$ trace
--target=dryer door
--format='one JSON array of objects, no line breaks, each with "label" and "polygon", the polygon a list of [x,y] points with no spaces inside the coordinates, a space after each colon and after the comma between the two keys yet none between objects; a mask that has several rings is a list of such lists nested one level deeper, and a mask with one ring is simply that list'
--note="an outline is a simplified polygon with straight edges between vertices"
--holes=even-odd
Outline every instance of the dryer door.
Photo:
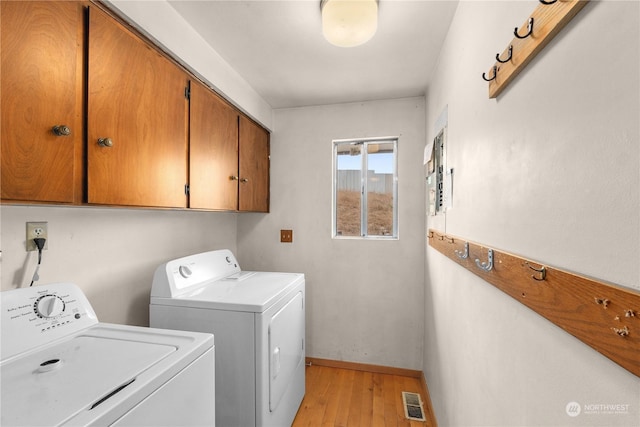
[{"label": "dryer door", "polygon": [[299,292],[269,320],[269,347],[270,355],[269,378],[269,409],[273,412],[276,408],[292,379],[297,367],[304,362],[304,320],[303,293]]}]

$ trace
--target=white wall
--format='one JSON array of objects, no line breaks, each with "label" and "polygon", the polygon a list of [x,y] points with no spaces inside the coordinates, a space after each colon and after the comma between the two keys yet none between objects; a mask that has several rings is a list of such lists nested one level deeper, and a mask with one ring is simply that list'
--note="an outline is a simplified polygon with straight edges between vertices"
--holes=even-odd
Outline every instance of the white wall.
[{"label": "white wall", "polygon": [[[639,134],[640,100],[640,2],[590,2],[495,101],[488,99],[487,83],[481,79],[511,39],[513,28],[523,23],[539,3],[535,1],[490,2],[461,0],[426,98],[428,138],[434,138],[436,117],[448,105],[448,166],[455,168],[454,207],[444,216],[427,219],[428,226],[547,264],[629,287],[640,288],[640,138]],[[429,247],[426,262],[424,370],[440,426],[493,426],[638,425],[640,421],[640,379]],[[629,405],[619,414],[608,414],[597,406],[605,404]],[[582,414],[569,418],[565,407],[574,401],[582,405]]]},{"label": "white wall", "polygon": [[[267,215],[256,214],[240,215],[238,219],[238,247],[242,267],[246,269],[305,272],[307,289],[307,356],[420,370],[422,361],[424,262],[424,223],[423,216],[424,200],[421,158],[425,135],[425,100],[421,97],[415,98],[291,109],[274,110],[274,132],[271,138],[271,213]],[[399,241],[335,240],[331,238],[332,198],[332,139],[399,135]],[[279,229],[293,229],[293,244],[279,243]]]},{"label": "white wall", "polygon": [[101,322],[148,326],[148,307],[153,274],[157,266],[166,261],[194,253],[225,248],[236,250],[236,214],[161,210],[138,210],[118,208],[19,206],[1,205],[0,210],[0,238],[2,254],[0,269],[2,290],[29,286],[37,261],[37,252],[25,252],[25,221],[48,221],[48,250],[44,251],[38,284],[62,281],[76,283],[86,294]]}]

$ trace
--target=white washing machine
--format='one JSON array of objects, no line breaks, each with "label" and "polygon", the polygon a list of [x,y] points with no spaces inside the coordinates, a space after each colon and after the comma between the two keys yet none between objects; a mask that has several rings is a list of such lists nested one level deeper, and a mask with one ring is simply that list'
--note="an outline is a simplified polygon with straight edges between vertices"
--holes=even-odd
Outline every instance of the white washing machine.
[{"label": "white washing machine", "polygon": [[214,333],[216,340],[216,425],[224,427],[270,426],[285,427],[292,424],[305,392],[305,277],[300,273],[249,272],[241,270],[233,254],[228,250],[218,250],[180,258],[162,265],[155,271],[150,302],[150,325],[156,327]]},{"label": "white washing machine", "polygon": [[192,426],[215,425],[214,356],[213,336],[209,334],[173,331],[100,323],[86,297],[75,284],[59,283],[0,292],[2,342],[0,363],[1,377],[1,426]]}]

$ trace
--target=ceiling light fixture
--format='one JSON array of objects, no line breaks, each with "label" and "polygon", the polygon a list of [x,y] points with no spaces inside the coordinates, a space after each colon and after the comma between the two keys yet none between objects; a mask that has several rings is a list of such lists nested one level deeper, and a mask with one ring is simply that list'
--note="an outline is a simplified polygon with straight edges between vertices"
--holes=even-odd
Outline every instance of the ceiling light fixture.
[{"label": "ceiling light fixture", "polygon": [[321,0],[320,5],[322,16],[322,21],[323,35],[330,43],[340,47],[354,47],[362,44],[371,39],[377,30],[378,0]]}]

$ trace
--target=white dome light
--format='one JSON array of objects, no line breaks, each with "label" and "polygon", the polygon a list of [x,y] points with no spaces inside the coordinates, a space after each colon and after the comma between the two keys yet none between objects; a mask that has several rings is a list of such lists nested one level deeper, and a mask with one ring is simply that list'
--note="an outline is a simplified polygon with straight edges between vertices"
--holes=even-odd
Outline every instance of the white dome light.
[{"label": "white dome light", "polygon": [[354,47],[363,44],[372,38],[377,29],[378,0],[321,0],[322,21],[323,33],[324,37],[331,43],[340,47]]}]

